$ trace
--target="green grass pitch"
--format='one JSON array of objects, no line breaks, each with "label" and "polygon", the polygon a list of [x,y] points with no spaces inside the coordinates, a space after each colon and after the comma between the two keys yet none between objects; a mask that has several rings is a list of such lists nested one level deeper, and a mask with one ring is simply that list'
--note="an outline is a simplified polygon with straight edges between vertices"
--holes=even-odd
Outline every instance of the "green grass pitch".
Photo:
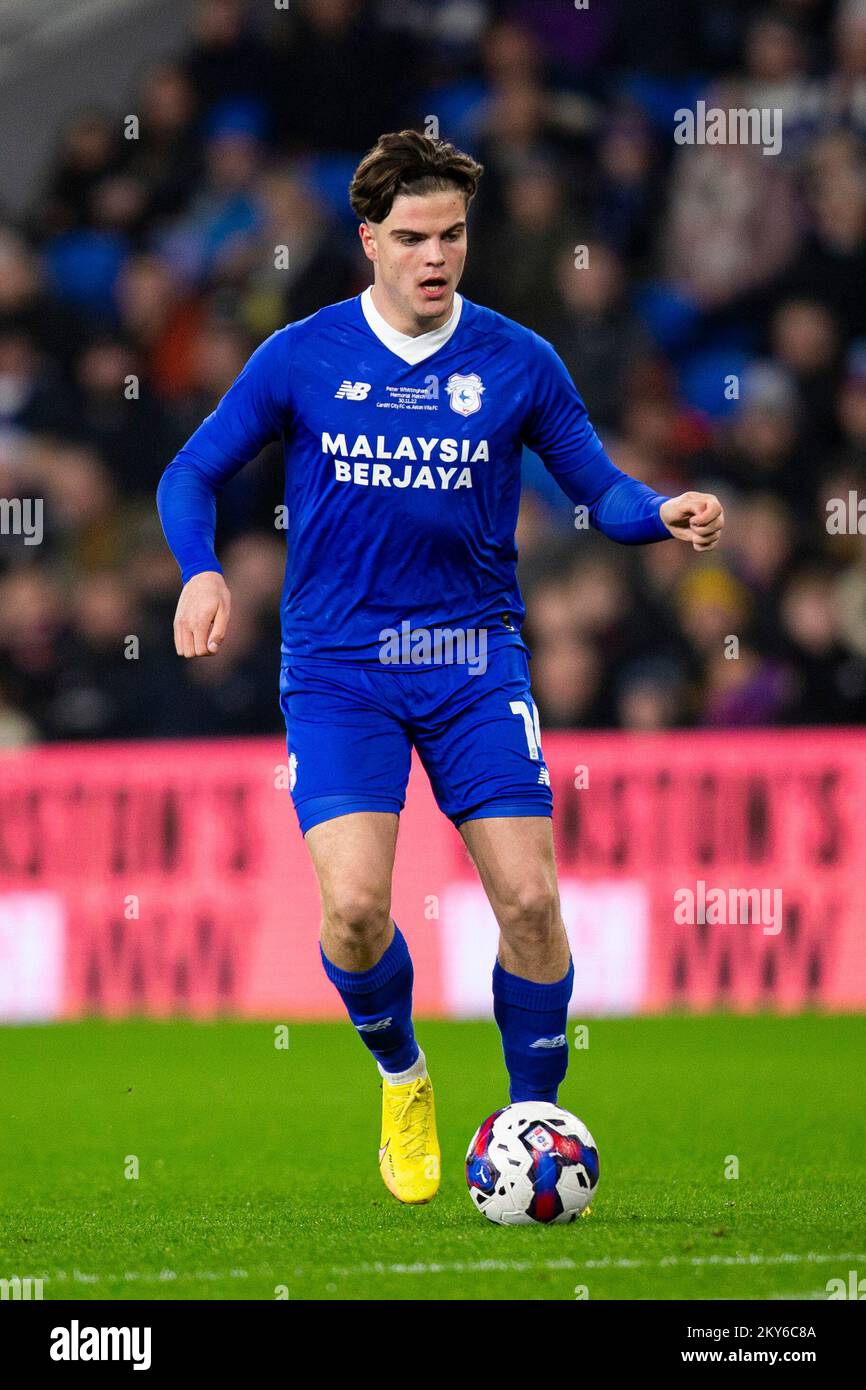
[{"label": "green grass pitch", "polygon": [[[348,1024],[290,1024],[288,1049],[277,1049],[272,1023],[103,1022],[0,1029],[0,1278],[43,1278],[45,1298],[273,1299],[282,1287],[291,1299],[571,1299],[584,1287],[590,1299],[826,1298],[826,1280],[866,1272],[866,1165],[863,1070],[866,1016],[810,1017],[674,1017],[591,1021],[588,1049],[574,1050],[561,1101],[587,1122],[600,1148],[601,1180],[591,1215],[565,1227],[505,1229],[487,1223],[470,1205],[461,1166],[476,1124],[504,1101],[504,1075],[494,1023],[423,1022],[417,1028],[435,1082],[443,1156],[443,1190],[429,1207],[403,1208],[386,1193],[377,1172],[379,1097],[375,1068]],[[739,1161],[739,1178],[724,1177],[731,1155]]]}]

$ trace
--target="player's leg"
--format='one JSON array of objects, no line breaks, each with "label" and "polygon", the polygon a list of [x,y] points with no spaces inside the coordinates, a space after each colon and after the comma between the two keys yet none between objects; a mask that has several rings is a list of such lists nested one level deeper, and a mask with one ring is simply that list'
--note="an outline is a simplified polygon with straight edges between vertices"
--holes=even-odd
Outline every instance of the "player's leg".
[{"label": "player's leg", "polygon": [[537,1100],[555,1101],[568,1064],[567,1012],[573,984],[573,969],[569,945],[561,917],[555,867],[551,820],[544,816],[492,817],[468,819],[459,828],[475,864],[500,928],[499,953],[493,969],[494,1013],[501,1035],[512,1101]]},{"label": "player's leg", "polygon": [[358,1034],[375,1059],[384,1082],[380,1170],[388,1188],[403,1202],[428,1202],[439,1186],[439,1155],[432,1088],[412,1024],[413,967],[407,944],[390,914],[391,883],[400,809],[404,802],[410,762],[409,738],[380,684],[367,672],[324,663],[301,662],[283,670],[281,693],[287,727],[293,801],[318,878],[322,908],[321,955],[324,970],[339,993]]},{"label": "player's leg", "polygon": [[412,1021],[413,968],[408,946],[390,914],[391,882],[398,824],[396,814],[360,811],[320,823],[307,832],[306,839],[318,878],[322,905],[321,955],[326,973],[340,994],[354,1027],[376,1060],[382,1079],[382,1121],[379,1156],[380,1171],[388,1189],[402,1202],[415,1204],[429,1201],[439,1188],[440,1154],[436,1130],[434,1097],[424,1055],[415,1039]]},{"label": "player's leg", "polygon": [[411,1018],[413,967],[406,942],[390,915],[391,883],[399,818],[392,813],[356,812],[320,823],[307,831],[306,840],[318,879],[322,911],[321,952],[324,969],[340,994],[355,1028],[378,1064],[382,1075],[402,1074],[403,1081],[419,1073],[420,1056]]},{"label": "player's leg", "polygon": [[455,668],[435,674],[431,684],[438,696],[414,732],[416,746],[429,774],[439,806],[458,827],[474,859],[500,928],[499,956],[493,971],[494,1013],[501,1032],[512,1100],[554,1100],[567,1066],[566,1016],[573,983],[573,970],[559,906],[551,828],[552,800],[549,774],[543,758],[537,712],[530,692],[528,659],[523,648],[511,645],[494,651],[484,669],[470,674]]}]

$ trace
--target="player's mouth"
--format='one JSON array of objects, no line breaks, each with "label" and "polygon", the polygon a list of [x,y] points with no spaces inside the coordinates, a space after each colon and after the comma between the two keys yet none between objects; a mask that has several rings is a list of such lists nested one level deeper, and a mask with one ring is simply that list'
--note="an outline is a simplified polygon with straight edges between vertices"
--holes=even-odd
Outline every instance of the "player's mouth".
[{"label": "player's mouth", "polygon": [[419,288],[426,299],[434,302],[443,299],[448,289],[448,282],[446,278],[441,276],[430,276],[420,283]]}]

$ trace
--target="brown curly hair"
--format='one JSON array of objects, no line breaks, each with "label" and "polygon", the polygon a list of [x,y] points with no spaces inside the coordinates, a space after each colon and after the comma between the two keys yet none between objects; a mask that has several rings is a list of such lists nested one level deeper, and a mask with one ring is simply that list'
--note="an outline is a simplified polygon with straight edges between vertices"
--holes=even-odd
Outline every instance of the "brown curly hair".
[{"label": "brown curly hair", "polygon": [[475,193],[484,167],[448,142],[409,129],[382,135],[359,163],[349,187],[349,198],[352,208],[361,221],[379,223],[387,217],[397,196],[403,193],[422,195],[455,187],[463,192],[467,207]]}]

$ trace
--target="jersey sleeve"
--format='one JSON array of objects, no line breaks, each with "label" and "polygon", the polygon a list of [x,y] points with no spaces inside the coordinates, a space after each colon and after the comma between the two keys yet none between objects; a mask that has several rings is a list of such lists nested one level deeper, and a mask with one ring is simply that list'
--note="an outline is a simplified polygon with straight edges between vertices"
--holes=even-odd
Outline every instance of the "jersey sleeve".
[{"label": "jersey sleeve", "polygon": [[216,498],[220,488],[269,443],[280,437],[291,417],[289,356],[291,343],[289,328],[275,332],[259,346],[212,413],[202,423],[164,471],[157,490],[157,503],[164,534],[181,570],[183,584],[197,573],[213,570],[222,573],[214,548],[216,520]]},{"label": "jersey sleeve", "polygon": [[610,538],[625,544],[647,543],[671,537],[658,512],[666,497],[621,471],[608,457],[589,419],[586,408],[563,362],[548,342],[533,333],[530,404],[523,428],[523,442],[538,455],[564,492],[573,502],[587,506],[590,523]]}]

